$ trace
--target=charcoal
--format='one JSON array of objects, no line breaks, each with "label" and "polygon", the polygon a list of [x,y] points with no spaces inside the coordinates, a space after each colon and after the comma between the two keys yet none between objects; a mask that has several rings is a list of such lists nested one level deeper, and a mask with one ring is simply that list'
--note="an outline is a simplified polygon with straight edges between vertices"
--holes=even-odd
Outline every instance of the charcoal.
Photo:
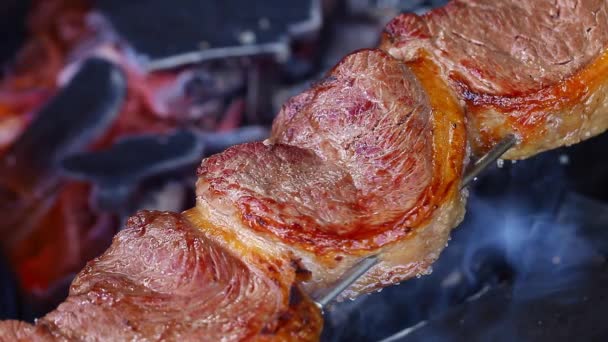
[{"label": "charcoal", "polygon": [[30,220],[43,212],[52,198],[52,193],[60,183],[58,175],[58,163],[68,154],[84,150],[96,139],[102,135],[114,120],[123,102],[126,91],[126,83],[123,73],[115,66],[100,59],[91,59],[86,61],[69,83],[38,112],[34,120],[3,157],[0,163],[0,210],[6,214],[0,225],[0,232],[6,235],[2,242],[4,248],[13,248],[15,242],[27,233]]},{"label": "charcoal", "polygon": [[124,138],[106,150],[76,154],[65,159],[62,164],[63,168],[67,175],[77,179],[89,181],[95,184],[95,202],[100,209],[108,211],[122,213],[129,208],[129,200],[140,182],[148,178],[174,171],[178,169],[197,164],[203,156],[204,146],[201,140],[192,132],[185,130],[180,130],[169,136],[149,134]]},{"label": "charcoal", "polygon": [[[97,0],[97,6],[108,19],[119,35],[127,40],[138,53],[150,61],[153,69],[170,67],[233,56],[247,56],[265,54],[286,55],[289,49],[287,43],[290,38],[314,32],[320,25],[319,1],[314,0],[287,2],[280,0],[271,0],[260,2],[241,0],[213,1],[185,0],[176,3],[159,0],[142,0],[125,2],[120,0]],[[147,20],[134,20],[144,12]]]}]

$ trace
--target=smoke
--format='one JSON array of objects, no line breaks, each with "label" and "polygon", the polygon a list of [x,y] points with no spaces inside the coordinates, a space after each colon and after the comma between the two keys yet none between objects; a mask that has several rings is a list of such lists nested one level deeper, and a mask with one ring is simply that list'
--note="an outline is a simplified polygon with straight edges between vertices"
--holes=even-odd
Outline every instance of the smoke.
[{"label": "smoke", "polygon": [[[328,315],[324,337],[325,341],[460,341],[484,341],[492,339],[499,341],[534,341],[545,338],[554,341],[571,339],[575,332],[580,339],[592,338],[608,332],[594,317],[603,316],[608,312],[602,289],[608,286],[606,259],[608,252],[608,204],[579,194],[569,170],[576,167],[568,154],[572,150],[562,149],[516,163],[505,162],[502,168],[495,167],[484,174],[471,190],[465,221],[453,231],[451,241],[436,263],[432,274],[338,306]],[[608,143],[607,138],[582,144],[588,146]]]}]

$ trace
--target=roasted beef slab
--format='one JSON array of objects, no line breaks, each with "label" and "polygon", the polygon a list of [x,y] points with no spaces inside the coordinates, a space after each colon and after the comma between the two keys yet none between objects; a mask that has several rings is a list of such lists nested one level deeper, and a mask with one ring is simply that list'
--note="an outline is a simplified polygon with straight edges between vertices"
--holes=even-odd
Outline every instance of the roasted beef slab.
[{"label": "roasted beef slab", "polygon": [[73,282],[67,299],[54,311],[37,321],[35,326],[13,321],[0,322],[0,340],[26,339],[111,340],[194,340],[198,341],[283,340],[307,341],[318,339],[322,323],[319,311],[314,304],[303,295],[294,283],[296,274],[287,267],[279,270],[263,262],[245,264],[238,253],[224,248],[207,237],[180,214],[161,212],[141,212],[130,219],[126,229],[116,236],[111,247],[101,256],[89,263]]},{"label": "roasted beef slab", "polygon": [[395,57],[405,61],[413,61],[427,54],[442,67],[440,77],[447,81],[464,105],[467,114],[469,141],[477,153],[484,153],[508,133],[516,133],[521,142],[507,154],[506,158],[524,158],[555,147],[573,144],[603,132],[608,128],[608,53],[608,3],[603,0],[541,0],[529,1],[457,0],[423,15],[407,14],[400,15],[387,25],[381,47]]},{"label": "roasted beef slab", "polygon": [[300,264],[312,274],[305,287],[310,293],[327,287],[363,257],[382,252],[382,262],[350,289],[349,296],[400,281],[423,272],[437,258],[447,239],[449,231],[462,218],[464,202],[459,187],[465,152],[464,117],[456,101],[450,94],[445,84],[434,76],[437,69],[429,60],[409,67],[379,50],[363,50],[345,57],[321,82],[286,103],[274,123],[271,137],[264,142],[240,145],[204,160],[199,170],[197,193],[199,214],[218,230],[228,231],[244,243],[253,246],[264,240],[270,250]]}]

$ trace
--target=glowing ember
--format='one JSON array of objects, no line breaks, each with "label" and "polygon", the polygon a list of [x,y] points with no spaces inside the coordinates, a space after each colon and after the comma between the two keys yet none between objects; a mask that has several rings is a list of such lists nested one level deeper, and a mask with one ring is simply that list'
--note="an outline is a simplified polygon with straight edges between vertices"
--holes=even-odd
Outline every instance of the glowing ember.
[{"label": "glowing ember", "polygon": [[[146,73],[138,64],[128,46],[116,36],[98,13],[94,12],[89,2],[70,0],[33,1],[28,21],[29,38],[0,82],[0,155],[4,153],[27,127],[42,105],[70,80],[82,61],[91,56],[97,56],[111,61],[120,66],[128,77],[127,98],[117,119],[105,135],[89,148],[93,150],[107,147],[125,136],[146,133],[165,133],[179,127],[226,132],[236,129],[241,123],[245,106],[241,96],[226,102],[223,94],[210,94],[205,86],[229,92],[242,85],[242,75],[222,74],[223,84],[200,84],[201,74],[209,76],[210,70],[180,70],[164,72]],[[41,216],[30,222],[27,235],[6,252],[26,292],[44,296],[47,289],[71,273],[82,268],[86,262],[107,247],[118,226],[118,221],[106,214],[100,214],[89,205],[90,189],[88,185],[65,181]],[[24,227],[15,227],[15,231],[24,231]]]}]

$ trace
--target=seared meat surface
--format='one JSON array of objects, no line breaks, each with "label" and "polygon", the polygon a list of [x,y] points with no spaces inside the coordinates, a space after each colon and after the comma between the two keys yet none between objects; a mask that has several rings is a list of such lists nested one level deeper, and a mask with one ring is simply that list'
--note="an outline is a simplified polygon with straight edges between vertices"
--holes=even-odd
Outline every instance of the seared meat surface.
[{"label": "seared meat surface", "polygon": [[279,272],[266,264],[243,263],[237,255],[212,241],[179,214],[159,212],[141,212],[130,219],[127,228],[116,236],[111,247],[101,256],[89,263],[73,282],[67,299],[54,311],[37,321],[36,326],[11,321],[2,323],[0,330],[2,338],[89,340],[190,340],[194,341],[289,340],[309,341],[318,339],[321,327],[320,313],[313,303],[304,297],[295,284],[295,272],[286,268]]},{"label": "seared meat surface", "polygon": [[[198,210],[218,229],[233,231],[244,243],[257,244],[261,238],[277,242],[272,246],[313,273],[305,288],[311,292],[327,287],[362,257],[383,251],[384,262],[354,286],[366,291],[424,272],[445,244],[449,230],[460,221],[464,203],[458,189],[465,152],[463,115],[445,85],[430,75],[437,69],[429,62],[410,68],[379,50],[364,50],[349,55],[332,70],[324,80],[286,103],[274,123],[271,137],[263,143],[240,145],[204,160],[200,168],[197,186]],[[427,242],[429,249],[416,246],[419,235],[427,231],[435,232]],[[430,100],[430,93],[442,100]]]},{"label": "seared meat surface", "polygon": [[606,96],[608,85],[605,76],[608,72],[608,61],[605,52],[608,45],[608,2],[601,0],[546,0],[524,1],[458,0],[420,16],[413,14],[402,14],[387,25],[382,48],[403,61],[414,61],[427,52],[442,68],[441,76],[450,83],[454,91],[464,103],[468,118],[469,140],[477,153],[483,153],[508,133],[515,133],[522,140],[506,157],[523,158],[548,149],[575,143],[605,131],[608,127],[608,100]]}]

